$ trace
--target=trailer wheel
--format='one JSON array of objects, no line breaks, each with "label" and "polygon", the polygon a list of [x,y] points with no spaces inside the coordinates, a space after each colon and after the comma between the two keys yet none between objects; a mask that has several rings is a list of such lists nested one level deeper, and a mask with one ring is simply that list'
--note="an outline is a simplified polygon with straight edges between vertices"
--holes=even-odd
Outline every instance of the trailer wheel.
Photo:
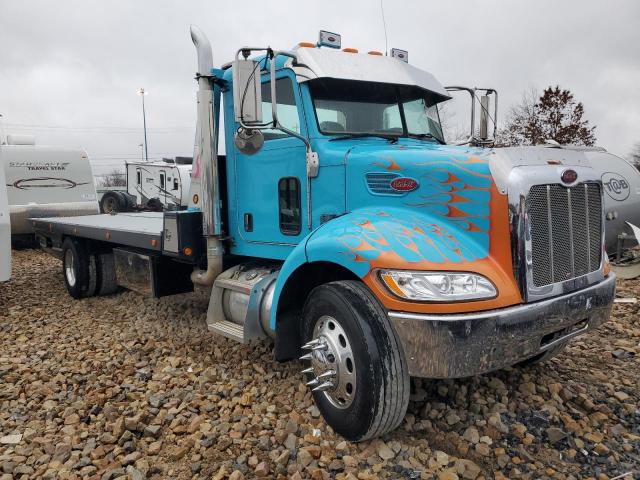
[{"label": "trailer wheel", "polygon": [[120,212],[124,211],[126,207],[124,198],[117,192],[109,191],[105,192],[100,201],[100,208],[103,213],[107,214],[111,214]]},{"label": "trailer wheel", "polygon": [[63,243],[62,249],[63,269],[64,282],[68,292],[72,297],[77,299],[92,296],[96,293],[97,283],[97,274],[96,255],[88,250],[85,244],[80,241],[71,238],[67,238]]},{"label": "trailer wheel", "polygon": [[410,382],[407,365],[402,347],[384,309],[365,285],[356,281],[338,281],[316,287],[309,296],[303,310],[302,331],[303,348],[311,351],[301,358],[309,367],[303,371],[317,406],[330,426],[345,438],[352,441],[362,441],[382,435],[395,429],[403,420],[409,400]]},{"label": "trailer wheel", "polygon": [[109,295],[115,293],[118,289],[115,267],[114,255],[110,252],[104,252],[97,255],[98,288],[96,294],[100,296]]}]

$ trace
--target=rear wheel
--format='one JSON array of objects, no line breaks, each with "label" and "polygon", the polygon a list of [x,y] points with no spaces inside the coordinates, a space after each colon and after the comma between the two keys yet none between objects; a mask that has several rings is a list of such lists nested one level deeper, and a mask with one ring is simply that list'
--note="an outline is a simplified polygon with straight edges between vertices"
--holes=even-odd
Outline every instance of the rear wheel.
[{"label": "rear wheel", "polygon": [[126,209],[126,205],[124,197],[117,192],[111,191],[107,191],[102,197],[100,201],[100,206],[102,213],[111,214],[121,212]]},{"label": "rear wheel", "polygon": [[96,293],[97,283],[97,274],[96,255],[90,251],[84,243],[76,239],[68,238],[63,243],[62,249],[63,269],[64,282],[68,292],[72,297],[77,299],[92,296]]},{"label": "rear wheel", "polygon": [[396,428],[404,417],[408,403],[410,390],[408,370],[402,348],[384,310],[364,284],[356,281],[338,281],[317,287],[311,293],[304,307],[302,329],[303,348],[311,351],[301,358],[308,364],[304,373],[317,405],[329,425],[339,434],[351,441],[362,441],[382,435]]},{"label": "rear wheel", "polygon": [[101,296],[115,293],[118,289],[115,267],[114,256],[112,252],[102,252],[97,255],[97,265],[98,287],[96,294]]}]

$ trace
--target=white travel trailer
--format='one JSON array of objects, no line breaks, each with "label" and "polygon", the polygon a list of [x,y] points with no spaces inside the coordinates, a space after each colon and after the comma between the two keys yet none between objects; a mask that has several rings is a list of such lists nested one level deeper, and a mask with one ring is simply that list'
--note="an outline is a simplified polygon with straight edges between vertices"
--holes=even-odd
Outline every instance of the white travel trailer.
[{"label": "white travel trailer", "polygon": [[127,164],[127,192],[136,198],[136,204],[146,204],[151,198],[158,198],[165,208],[178,210],[187,207],[189,202],[188,194],[190,189],[192,165],[192,157],[177,157],[173,159],[166,159],[156,162],[131,162]]},{"label": "white travel trailer", "polygon": [[9,280],[11,273],[11,257],[10,226],[9,211],[6,188],[4,169],[0,168],[0,282]]},{"label": "white travel trailer", "polygon": [[114,189],[103,194],[100,200],[100,205],[102,213],[111,213],[149,208],[153,210],[179,210],[188,208],[191,181],[192,157],[177,157],[173,159],[166,158],[162,161],[150,162],[128,162],[126,166],[126,193]]},{"label": "white travel trailer", "polygon": [[11,233],[13,237],[32,234],[33,230],[29,218],[70,216],[95,214],[99,213],[93,176],[91,166],[86,152],[79,149],[35,145],[34,137],[7,135],[6,142],[0,146],[0,162],[5,178],[3,183],[6,187],[11,223]]}]

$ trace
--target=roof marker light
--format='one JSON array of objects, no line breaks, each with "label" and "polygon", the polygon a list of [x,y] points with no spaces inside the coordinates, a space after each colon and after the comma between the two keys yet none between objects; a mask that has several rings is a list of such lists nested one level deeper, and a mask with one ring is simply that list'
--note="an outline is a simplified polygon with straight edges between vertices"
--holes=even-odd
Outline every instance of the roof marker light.
[{"label": "roof marker light", "polygon": [[348,53],[358,53],[358,49],[352,48],[345,48],[341,51]]},{"label": "roof marker light", "polygon": [[391,57],[396,58],[406,63],[408,63],[408,51],[403,50],[395,48],[392,48],[391,53]]},{"label": "roof marker light", "polygon": [[338,34],[322,30],[319,33],[318,46],[323,46],[337,49],[341,49],[341,36]]},{"label": "roof marker light", "polygon": [[383,53],[378,51],[369,51],[368,54],[370,55],[379,56],[383,56]]},{"label": "roof marker light", "polygon": [[303,48],[315,48],[316,46],[316,44],[309,42],[299,42],[298,45],[298,47]]}]

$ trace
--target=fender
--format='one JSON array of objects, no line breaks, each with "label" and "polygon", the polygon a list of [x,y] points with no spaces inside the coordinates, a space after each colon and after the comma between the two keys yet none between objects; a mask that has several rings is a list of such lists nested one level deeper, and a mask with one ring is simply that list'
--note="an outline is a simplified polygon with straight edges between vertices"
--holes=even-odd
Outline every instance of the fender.
[{"label": "fender", "polygon": [[[292,273],[306,262],[328,262],[339,265],[352,272],[368,286],[387,309],[421,313],[442,313],[478,311],[505,307],[522,302],[522,298],[512,273],[510,247],[504,240],[510,238],[506,205],[493,205],[495,199],[498,203],[507,200],[495,190],[491,196],[491,229],[488,217],[485,222],[474,221],[481,228],[470,228],[468,224],[457,219],[444,217],[434,212],[398,207],[367,207],[356,210],[328,222],[313,232],[299,244],[285,262],[278,277],[273,303],[275,307],[271,313],[271,327],[275,329],[276,325],[277,308],[282,290]],[[497,297],[486,300],[448,304],[409,302],[395,297],[383,287],[376,277],[378,268],[421,270],[458,271],[479,273],[490,279],[498,289]],[[494,215],[494,209],[500,210],[501,215]]]}]

